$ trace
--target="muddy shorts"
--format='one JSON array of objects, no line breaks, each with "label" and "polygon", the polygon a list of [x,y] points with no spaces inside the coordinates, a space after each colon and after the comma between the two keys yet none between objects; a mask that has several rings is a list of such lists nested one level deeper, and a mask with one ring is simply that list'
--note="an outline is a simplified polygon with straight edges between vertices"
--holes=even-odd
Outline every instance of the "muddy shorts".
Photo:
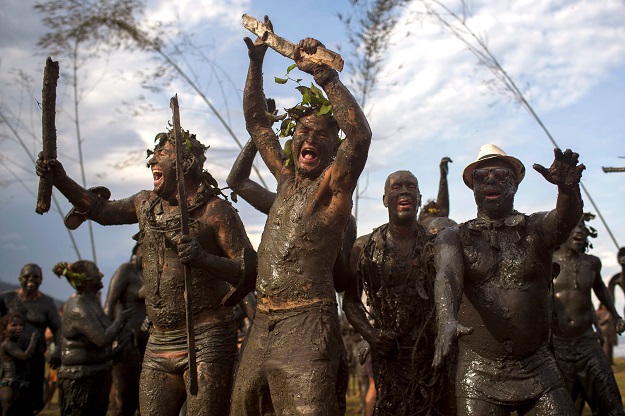
[{"label": "muddy shorts", "polygon": [[614,375],[596,335],[591,331],[579,337],[573,338],[563,338],[554,336],[553,342],[555,351],[555,357],[564,377],[567,388],[572,395],[582,394],[595,414],[606,415],[623,415],[623,407],[620,393]]},{"label": "muddy shorts", "polygon": [[[143,367],[167,373],[182,374],[188,369],[187,338],[186,329],[167,331],[159,331],[152,328],[150,334],[144,356]],[[199,324],[195,326],[196,363],[214,363],[234,365],[237,347],[236,342],[236,326],[233,320],[214,324]]]},{"label": "muddy shorts", "polygon": [[298,414],[332,416],[345,414],[345,394],[347,386],[347,357],[341,336],[336,303],[327,302],[286,310],[265,312],[257,309],[253,323],[242,348],[242,355],[236,372],[231,407],[230,415],[261,415],[269,413],[294,415]]},{"label": "muddy shorts", "polygon": [[456,380],[456,397],[460,398],[480,400],[502,406],[511,406],[524,404],[536,400],[545,394],[555,389],[564,387],[564,383],[554,357],[546,346],[542,346],[535,354],[522,359],[508,358],[492,359],[483,357],[468,349],[460,352]]}]

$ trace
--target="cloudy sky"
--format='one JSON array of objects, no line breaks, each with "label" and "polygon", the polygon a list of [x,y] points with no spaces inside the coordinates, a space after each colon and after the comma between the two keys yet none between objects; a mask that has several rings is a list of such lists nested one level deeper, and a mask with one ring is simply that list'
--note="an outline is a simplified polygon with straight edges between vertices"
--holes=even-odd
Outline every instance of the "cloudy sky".
[{"label": "cloudy sky", "polygon": [[[476,216],[473,195],[460,179],[463,167],[474,160],[481,144],[493,143],[525,162],[528,172],[517,193],[516,208],[525,213],[553,209],[557,190],[530,167],[534,162],[548,166],[553,158],[553,144],[530,115],[492,83],[492,75],[463,44],[426,17],[416,1],[401,16],[384,61],[378,87],[365,106],[374,135],[366,170],[362,177],[358,216],[359,235],[388,220],[381,202],[384,179],[394,170],[409,169],[418,177],[424,199],[436,197],[439,159],[448,155],[453,161],[450,167],[451,218],[461,222]],[[625,241],[623,214],[625,173],[603,174],[601,166],[624,166],[625,104],[625,3],[621,0],[594,1],[534,0],[499,2],[474,0],[466,23],[481,37],[524,94],[560,146],[577,151],[587,168],[582,179],[620,245]],[[170,118],[169,98],[178,93],[183,125],[209,146],[207,166],[222,186],[239,148],[201,98],[179,77],[160,90],[142,89],[140,74],[159,65],[152,52],[102,49],[98,56],[86,59],[79,69],[79,112],[87,186],[108,186],[115,200],[152,187],[151,176],[145,165],[145,149],[153,147],[154,134],[165,129]],[[41,83],[46,54],[36,48],[37,41],[47,30],[29,1],[6,0],[0,12],[0,219],[0,280],[16,281],[22,264],[34,261],[44,267],[43,291],[65,300],[72,290],[49,271],[56,261],[76,261],[77,255],[56,208],[41,217],[34,212],[38,180],[29,156],[39,152]],[[197,50],[175,60],[196,83],[243,143],[247,138],[240,105],[248,61],[240,15],[247,13],[258,18],[269,14],[277,34],[294,41],[311,35],[348,58],[350,50],[344,26],[336,16],[350,14],[349,2],[320,0],[315,2],[183,0],[175,2],[149,1],[145,14],[146,20],[184,26]],[[73,178],[80,182],[71,77],[72,63],[64,56],[52,58],[60,61],[62,76],[58,87],[57,116],[59,158]],[[107,281],[119,265],[128,260],[137,226],[93,226],[98,263]],[[283,76],[291,61],[269,50],[265,66],[266,95],[276,98],[278,108],[293,106],[298,95],[292,83],[276,85],[273,76]],[[592,225],[599,231],[592,253],[602,258],[604,279],[617,272],[616,246],[598,217]],[[236,204],[253,244],[258,245],[265,218],[242,200]],[[93,259],[87,224],[73,233],[82,258]],[[70,208],[60,193],[55,191],[63,216]],[[350,86],[350,71],[347,67],[340,76]],[[258,158],[258,166],[267,181],[270,175]],[[585,209],[595,211],[587,200]],[[457,10],[455,1],[447,4]]]}]

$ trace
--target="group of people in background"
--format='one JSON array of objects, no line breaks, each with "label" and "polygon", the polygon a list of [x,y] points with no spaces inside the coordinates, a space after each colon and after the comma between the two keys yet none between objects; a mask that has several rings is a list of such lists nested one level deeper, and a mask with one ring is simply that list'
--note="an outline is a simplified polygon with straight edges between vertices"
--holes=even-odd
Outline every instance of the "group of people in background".
[{"label": "group of people in background", "polygon": [[[171,129],[156,135],[148,164],[155,186],[123,199],[112,200],[75,183],[56,159],[37,161],[37,174],[53,176],[54,186],[72,203],[76,212],[103,225],[140,224],[133,261],[120,267],[111,281],[104,309],[99,298],[103,275],[92,261],[55,264],[54,273],[65,278],[77,292],[65,303],[62,325],[53,301],[38,291],[42,275],[40,267],[27,264],[20,274],[21,290],[0,296],[7,312],[22,308],[24,318],[7,313],[0,352],[3,360],[2,405],[9,413],[28,407],[32,412],[42,408],[44,330],[49,326],[59,347],[51,354],[51,367],[57,367],[62,415],[106,415],[112,382],[117,414],[134,414],[138,404],[141,414],[176,416],[184,406],[188,415],[345,415],[349,368],[336,294],[341,292],[343,317],[362,338],[356,356],[369,367],[365,380],[375,389],[375,401],[362,409],[380,415],[430,415],[579,414],[574,401],[580,395],[598,415],[623,415],[622,402],[612,372],[593,328],[597,320],[591,300],[592,290],[606,307],[619,334],[625,326],[600,275],[600,260],[584,252],[592,231],[586,226],[579,184],[584,168],[574,151],[555,149],[552,166],[533,165],[535,170],[558,189],[557,201],[552,211],[526,214],[514,210],[514,197],[526,173],[524,163],[492,144],[482,145],[475,160],[463,169],[463,182],[473,191],[478,216],[459,225],[449,219],[448,171],[451,158],[442,158],[438,198],[423,205],[417,177],[407,169],[391,173],[385,182],[382,201],[388,212],[388,222],[357,238],[351,198],[367,159],[372,133],[364,113],[333,68],[309,58],[324,46],[314,38],[303,39],[294,50],[296,67],[312,76],[319,87],[299,87],[303,102],[287,110],[277,134],[274,130],[275,103],[264,96],[262,68],[267,46],[262,39],[245,39],[250,61],[242,106],[250,140],[235,162],[227,182],[233,191],[268,216],[258,250],[253,249],[237,212],[204,166],[206,147],[189,131]],[[248,179],[257,151],[278,183],[274,193]],[[235,314],[251,322],[239,347]],[[30,362],[28,380],[20,369],[23,361]],[[278,136],[293,137],[283,149]],[[371,386],[360,394],[372,398]],[[184,175],[184,192],[177,186]]]}]

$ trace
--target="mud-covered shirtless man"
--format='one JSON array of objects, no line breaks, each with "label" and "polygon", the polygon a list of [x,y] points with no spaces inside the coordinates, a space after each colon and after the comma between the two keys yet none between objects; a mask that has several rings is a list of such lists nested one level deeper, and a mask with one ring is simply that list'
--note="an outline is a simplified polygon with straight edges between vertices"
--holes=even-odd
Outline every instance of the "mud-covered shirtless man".
[{"label": "mud-covered shirtless man", "polygon": [[[190,237],[180,237],[180,211],[177,200],[174,133],[170,132],[156,135],[156,146],[148,164],[154,178],[154,191],[143,190],[132,196],[121,200],[107,200],[81,187],[67,175],[59,162],[39,160],[37,166],[38,175],[43,175],[48,168],[54,171],[54,184],[78,210],[102,225],[128,224],[139,223],[147,313],[153,325],[144,358],[140,384],[140,413],[148,415],[177,415],[186,399],[188,414],[199,415],[222,415],[228,412],[229,399],[236,348],[236,330],[231,307],[221,306],[222,297],[230,291],[227,282],[236,285],[243,273],[242,252],[251,247],[238,214],[228,202],[219,197],[220,191],[211,175],[203,169],[206,148],[191,134],[185,133],[183,169],[189,215]],[[187,350],[183,276],[185,263],[191,266],[192,297],[199,391],[196,395],[190,394]]]},{"label": "mud-covered shirtless man", "polygon": [[[341,337],[332,272],[341,245],[343,232],[350,217],[354,187],[366,161],[371,138],[370,129],[362,111],[350,93],[339,80],[335,70],[301,59],[300,50],[313,54],[320,42],[309,38],[300,42],[296,49],[295,59],[299,69],[313,75],[316,83],[322,87],[332,105],[333,117],[311,113],[297,119],[292,142],[293,163],[287,163],[285,155],[266,115],[266,103],[262,86],[262,66],[266,48],[258,38],[255,42],[246,37],[250,60],[250,65],[244,95],[244,112],[248,130],[259,150],[264,161],[278,181],[277,197],[270,210],[259,248],[257,289],[258,303],[255,319],[249,332],[235,378],[231,410],[231,415],[261,415],[273,408],[276,414],[341,415],[337,395],[336,380],[344,350]],[[345,139],[338,149],[338,128],[344,132]]]},{"label": "mud-covered shirtless man", "polygon": [[554,354],[561,370],[568,390],[575,401],[580,393],[595,414],[616,416],[624,414],[621,396],[607,357],[604,352],[593,326],[595,312],[591,297],[592,291],[610,313],[619,335],[625,330],[625,322],[619,315],[615,308],[610,294],[601,277],[601,263],[600,258],[584,253],[588,246],[588,237],[592,232],[585,226],[584,215],[566,241],[554,253],[553,261],[560,266],[560,272],[554,282],[554,307],[558,325],[554,325],[553,334]]},{"label": "mud-covered shirtless man", "polygon": [[[417,179],[410,171],[398,171],[389,175],[385,183],[383,201],[388,210],[389,222],[377,228],[370,234],[359,237],[352,252],[351,261],[355,278],[345,294],[343,308],[349,321],[370,345],[377,395],[375,407],[376,415],[402,416],[415,415],[453,415],[453,408],[449,406],[450,382],[449,364],[435,370],[430,367],[434,354],[434,341],[436,337],[436,321],[433,290],[434,282],[432,251],[427,247],[428,237],[425,228],[417,222],[417,212],[421,204],[421,196]],[[374,324],[370,324],[360,297],[361,288],[364,288]]]},{"label": "mud-covered shirtless man", "polygon": [[477,218],[457,226],[446,228],[439,233],[435,243],[435,263],[437,270],[435,289],[438,325],[435,365],[448,353],[456,336],[464,335],[458,339],[459,355],[456,381],[457,415],[504,415],[516,410],[520,414],[531,412],[538,415],[575,415],[576,410],[569,396],[554,358],[547,346],[550,326],[548,294],[552,279],[552,257],[555,247],[565,241],[583,213],[579,186],[583,165],[578,165],[578,155],[570,151],[555,150],[555,160],[549,169],[534,164],[535,169],[558,188],[556,208],[552,211],[525,215],[513,210],[514,197],[525,172],[523,164],[494,145],[485,145],[480,149],[477,160],[466,167],[462,176],[466,185],[473,190],[477,208]]}]

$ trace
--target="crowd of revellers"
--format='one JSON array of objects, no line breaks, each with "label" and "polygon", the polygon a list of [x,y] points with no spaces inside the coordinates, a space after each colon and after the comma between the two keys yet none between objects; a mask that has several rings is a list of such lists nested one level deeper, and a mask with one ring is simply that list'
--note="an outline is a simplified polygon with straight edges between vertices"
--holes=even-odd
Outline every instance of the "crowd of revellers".
[{"label": "crowd of revellers", "polygon": [[[262,39],[245,39],[250,61],[242,105],[250,139],[235,162],[227,180],[233,202],[240,197],[268,216],[258,250],[253,250],[237,211],[204,167],[206,147],[191,132],[172,129],[157,135],[148,163],[155,187],[122,199],[110,199],[108,190],[85,189],[68,176],[59,160],[39,158],[36,168],[39,176],[52,175],[54,185],[74,206],[65,223],[74,227],[87,218],[103,225],[140,224],[131,260],[114,272],[105,302],[100,299],[103,277],[96,264],[85,260],[57,263],[52,270],[76,290],[62,307],[62,321],[53,300],[39,291],[43,273],[38,264],[26,264],[20,272],[20,289],[0,294],[2,371],[0,394],[3,415],[37,414],[45,405],[45,352],[59,392],[59,408],[62,415],[135,415],[250,415],[345,415],[350,373],[359,381],[363,415],[578,415],[586,402],[595,415],[624,415],[621,397],[611,367],[610,348],[625,326],[613,303],[614,288],[625,276],[625,248],[617,256],[624,270],[606,287],[601,277],[601,261],[587,252],[594,229],[586,223],[593,217],[584,211],[579,185],[584,168],[574,151],[555,149],[552,166],[532,165],[559,192],[552,211],[526,214],[514,210],[514,197],[526,174],[525,164],[493,144],[485,144],[461,174],[465,184],[474,191],[477,218],[458,224],[449,218],[448,157],[441,159],[438,196],[423,206],[417,178],[407,169],[389,174],[382,193],[389,219],[367,235],[358,235],[351,211],[354,189],[367,160],[372,134],[363,112],[334,69],[311,58],[324,46],[316,39],[306,38],[295,47],[294,58],[298,69],[313,76],[317,87],[300,87],[303,102],[288,110],[278,132],[292,137],[283,149],[274,130],[275,103],[264,96],[262,67],[267,47]],[[277,181],[275,193],[249,179],[257,152]],[[603,306],[596,314],[591,297],[593,291]],[[184,200],[178,186],[184,174]]]}]

